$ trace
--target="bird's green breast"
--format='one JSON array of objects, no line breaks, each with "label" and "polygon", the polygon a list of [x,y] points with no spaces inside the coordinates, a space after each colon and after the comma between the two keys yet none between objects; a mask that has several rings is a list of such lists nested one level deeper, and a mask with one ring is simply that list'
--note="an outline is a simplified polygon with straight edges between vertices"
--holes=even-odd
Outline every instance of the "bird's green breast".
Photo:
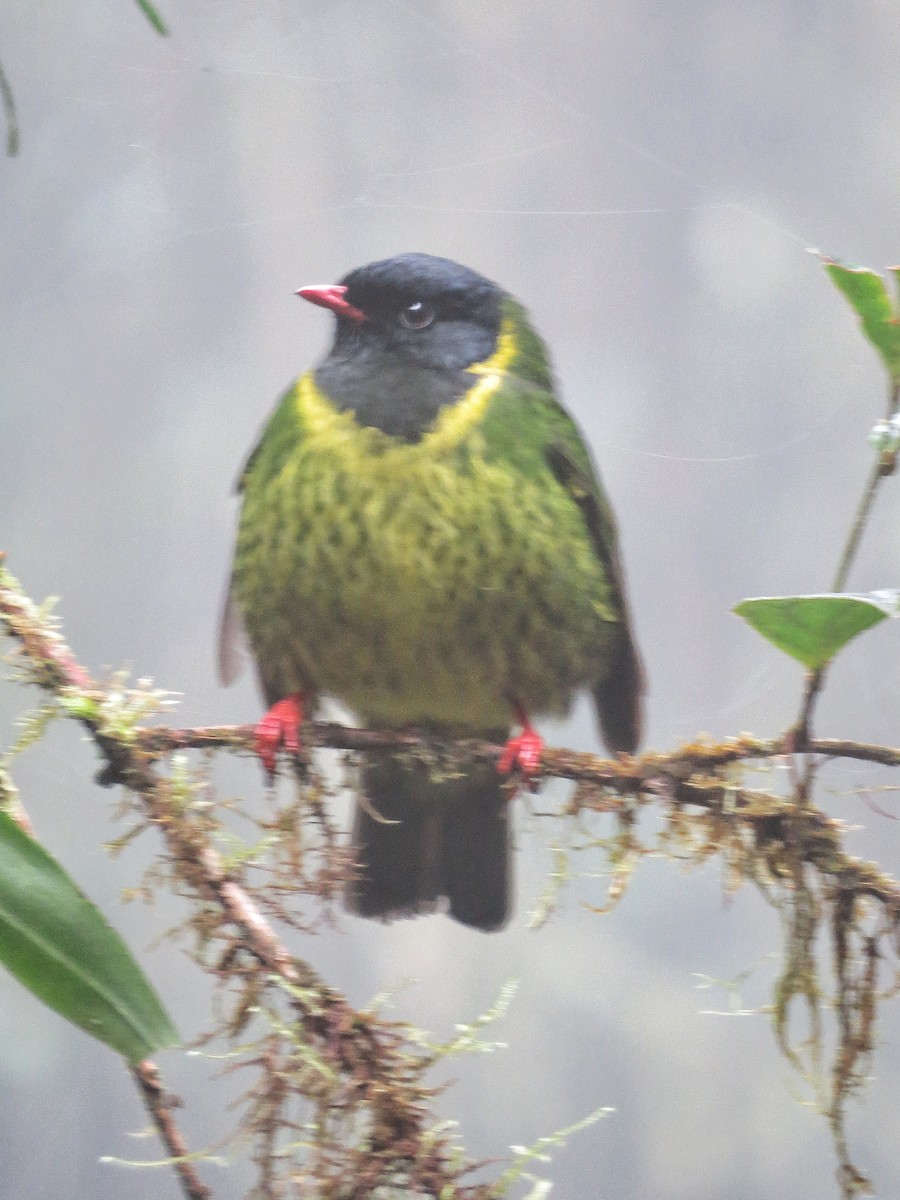
[{"label": "bird's green breast", "polygon": [[561,412],[549,394],[520,381],[508,371],[518,349],[513,329],[506,322],[494,356],[472,369],[472,385],[457,403],[445,407],[419,441],[409,444],[357,423],[352,412],[336,410],[307,372],[286,395],[245,472],[233,585],[266,691],[274,698],[299,690],[335,695],[367,721],[384,724],[427,724],[474,731],[509,727],[513,700],[538,713],[564,711],[574,689],[601,679],[610,642],[621,616],[576,504],[548,467],[540,445]]}]

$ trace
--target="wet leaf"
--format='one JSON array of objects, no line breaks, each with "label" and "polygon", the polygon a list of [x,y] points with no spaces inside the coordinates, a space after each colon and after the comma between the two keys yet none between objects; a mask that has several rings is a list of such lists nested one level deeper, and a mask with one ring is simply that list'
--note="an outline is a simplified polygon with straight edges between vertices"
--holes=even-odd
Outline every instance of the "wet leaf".
[{"label": "wet leaf", "polygon": [[178,1035],[155,992],[118,933],[111,928],[99,910],[80,891],[58,863],[5,812],[0,812],[0,960],[31,992],[67,1019],[135,1063],[154,1052],[178,1042]]},{"label": "wet leaf", "polygon": [[884,590],[867,594],[833,594],[752,598],[743,601],[732,610],[773,644],[811,669],[820,668],[833,658],[842,647],[863,631],[900,612],[900,592]]},{"label": "wet leaf", "polygon": [[[879,353],[893,380],[900,383],[900,312],[891,297],[884,279],[880,274],[867,268],[847,265],[825,258],[824,262],[827,272],[859,316],[864,333]],[[895,290],[900,286],[900,267],[891,267]]]}]

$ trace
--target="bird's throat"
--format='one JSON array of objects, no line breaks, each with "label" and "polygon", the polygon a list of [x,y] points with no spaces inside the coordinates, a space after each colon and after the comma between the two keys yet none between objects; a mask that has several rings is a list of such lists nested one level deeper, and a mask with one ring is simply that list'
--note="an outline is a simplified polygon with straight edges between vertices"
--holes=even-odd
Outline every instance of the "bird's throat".
[{"label": "bird's throat", "polygon": [[356,426],[377,431],[407,445],[435,439],[442,446],[460,439],[482,418],[488,401],[515,357],[517,348],[512,323],[504,320],[495,350],[488,358],[461,370],[444,370],[420,365],[389,351],[350,358],[330,357],[317,369],[304,375],[298,385],[298,403],[303,424],[321,429],[330,414],[348,414]]}]

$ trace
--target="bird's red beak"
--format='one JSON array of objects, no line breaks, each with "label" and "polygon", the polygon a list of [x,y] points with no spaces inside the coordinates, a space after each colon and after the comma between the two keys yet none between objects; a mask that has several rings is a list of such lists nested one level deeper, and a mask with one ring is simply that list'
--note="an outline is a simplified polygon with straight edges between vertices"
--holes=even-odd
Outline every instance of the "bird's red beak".
[{"label": "bird's red beak", "polygon": [[295,294],[316,305],[329,309],[339,316],[357,323],[364,323],[367,319],[366,315],[359,309],[355,307],[344,298],[347,288],[342,285],[313,285],[300,288]]}]

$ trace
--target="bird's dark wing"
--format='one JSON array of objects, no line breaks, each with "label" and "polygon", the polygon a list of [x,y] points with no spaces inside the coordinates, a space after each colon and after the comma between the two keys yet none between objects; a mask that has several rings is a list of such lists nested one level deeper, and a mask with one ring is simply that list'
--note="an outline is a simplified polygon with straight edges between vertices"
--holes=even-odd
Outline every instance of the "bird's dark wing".
[{"label": "bird's dark wing", "polygon": [[632,753],[641,739],[643,698],[645,687],[644,671],[632,632],[614,519],[581,437],[576,428],[560,410],[566,422],[558,424],[557,433],[544,447],[544,455],[551,472],[572,498],[582,515],[596,554],[604,568],[612,590],[612,601],[620,616],[620,623],[612,647],[608,671],[593,689],[600,729],[605,742],[612,750]]},{"label": "bird's dark wing", "polygon": [[[228,686],[234,683],[241,675],[250,653],[248,637],[242,615],[234,594],[233,570],[229,575],[220,619],[217,649],[218,676],[222,685]],[[234,491],[239,494],[243,492],[245,481],[259,453],[262,438],[259,438],[246,460],[234,484]]]},{"label": "bird's dark wing", "polygon": [[236,681],[242,673],[246,660],[249,655],[249,641],[240,611],[235,599],[231,580],[229,580],[220,620],[217,653],[218,673],[220,681],[223,685],[228,686]]},{"label": "bird's dark wing", "polygon": [[[272,474],[280,470],[298,444],[301,434],[294,403],[295,383],[281,397],[274,411],[261,432],[243,465],[234,486],[235,493],[242,493],[248,476],[258,467]],[[242,615],[234,593],[234,571],[232,567],[224,600],[219,628],[217,656],[219,680],[227,686],[239,677],[250,654],[249,640]]]}]

